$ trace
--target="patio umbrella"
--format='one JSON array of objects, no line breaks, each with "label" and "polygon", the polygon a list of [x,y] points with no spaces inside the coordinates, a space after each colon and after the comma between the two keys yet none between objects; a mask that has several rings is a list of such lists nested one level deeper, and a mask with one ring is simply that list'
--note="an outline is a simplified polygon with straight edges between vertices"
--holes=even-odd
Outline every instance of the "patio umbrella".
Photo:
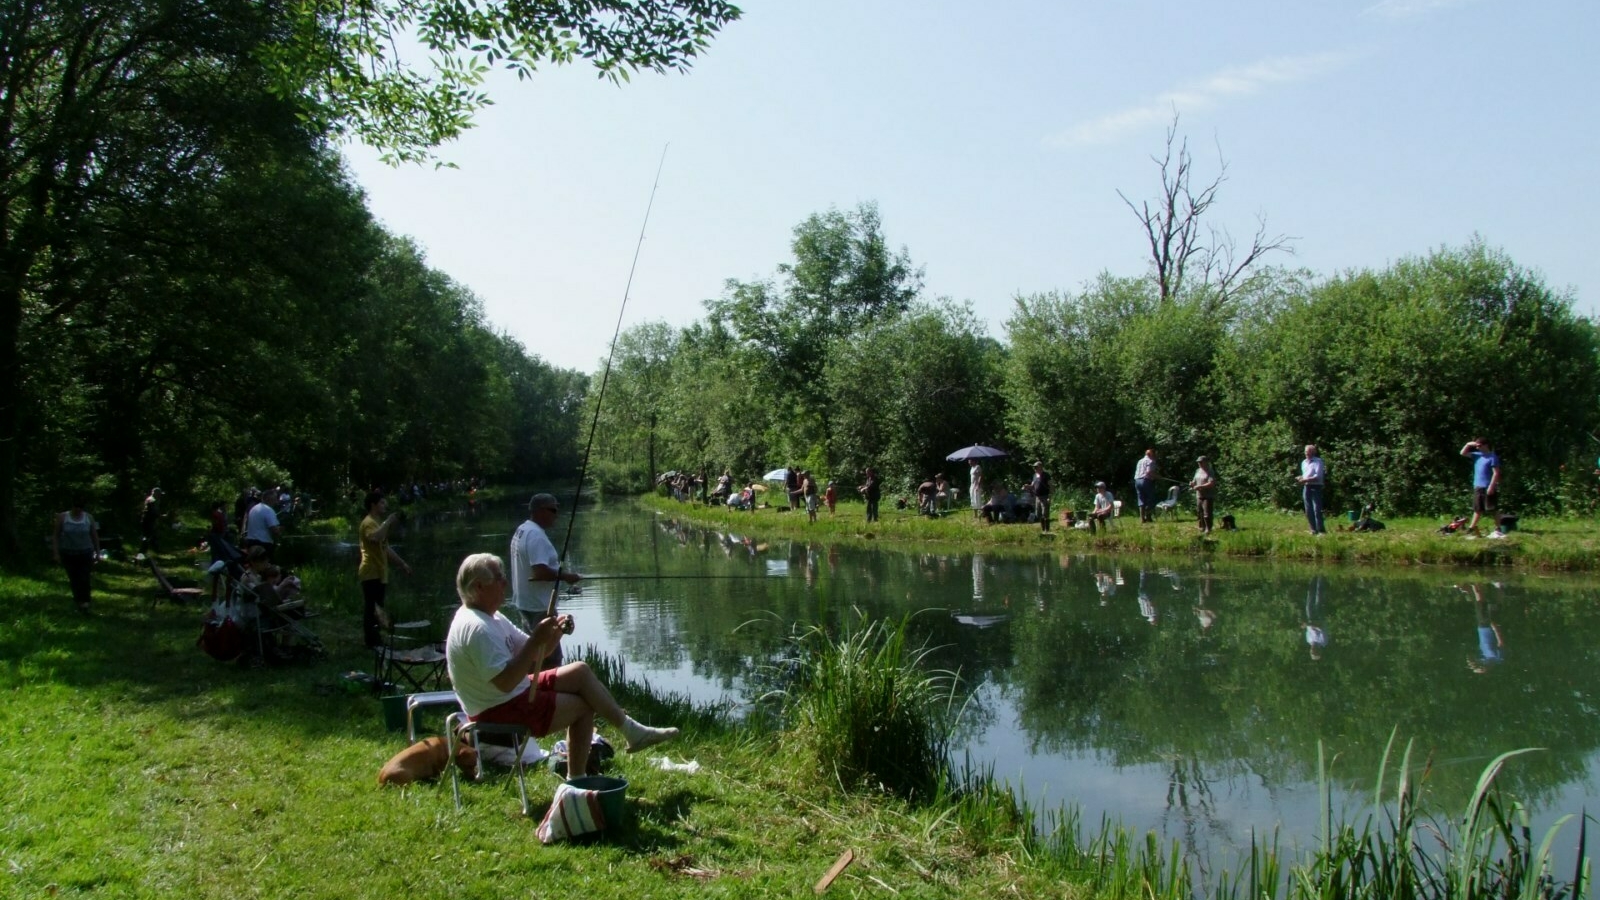
[{"label": "patio umbrella", "polygon": [[788,468],[781,468],[770,471],[763,476],[763,480],[768,481],[782,481],[786,480],[789,473]]},{"label": "patio umbrella", "polygon": [[972,445],[949,454],[946,459],[953,462],[965,462],[977,459],[1002,458],[1010,455],[1005,451],[991,447],[980,445]]}]

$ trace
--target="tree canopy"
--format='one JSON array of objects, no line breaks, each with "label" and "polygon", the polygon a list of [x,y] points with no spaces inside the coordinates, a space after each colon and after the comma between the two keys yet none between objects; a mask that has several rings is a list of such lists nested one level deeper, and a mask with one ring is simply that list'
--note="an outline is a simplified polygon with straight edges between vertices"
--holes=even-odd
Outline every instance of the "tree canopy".
[{"label": "tree canopy", "polygon": [[721,0],[542,0],[497,4],[434,0],[377,3],[166,0],[150,2],[0,2],[0,555],[13,556],[20,548],[19,516],[94,477],[125,498],[134,479],[181,478],[222,460],[268,459],[320,484],[364,472],[386,474],[571,461],[572,429],[558,428],[538,453],[510,451],[509,404],[520,400],[555,425],[576,411],[582,376],[556,374],[486,328],[470,295],[424,265],[419,254],[374,226],[330,147],[334,138],[355,134],[397,161],[423,159],[467,126],[488,98],[478,86],[491,65],[530,75],[539,64],[590,63],[602,77],[625,79],[636,70],[682,70],[739,11]]}]

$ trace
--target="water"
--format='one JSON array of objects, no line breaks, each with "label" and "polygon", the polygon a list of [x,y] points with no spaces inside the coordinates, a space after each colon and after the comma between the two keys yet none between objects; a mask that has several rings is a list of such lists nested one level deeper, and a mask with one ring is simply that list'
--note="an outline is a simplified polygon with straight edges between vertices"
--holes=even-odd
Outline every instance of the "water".
[{"label": "water", "polygon": [[[1535,839],[1559,816],[1592,805],[1600,763],[1595,671],[1600,653],[1600,585],[1593,580],[1441,569],[1322,568],[1180,561],[1070,553],[1026,557],[918,553],[899,547],[868,550],[706,532],[620,503],[581,513],[568,561],[591,578],[562,604],[579,622],[569,646],[592,644],[625,660],[630,676],[647,678],[656,688],[741,709],[759,687],[761,667],[782,656],[795,626],[869,618],[908,619],[914,642],[936,647],[931,664],[958,672],[973,696],[956,745],[1043,810],[1076,803],[1090,827],[1103,816],[1227,863],[1248,847],[1252,836],[1279,833],[1283,846],[1309,847],[1317,837],[1319,740],[1332,760],[1336,810],[1364,811],[1391,731],[1414,743],[1417,766],[1430,762],[1424,802],[1447,818],[1457,818],[1483,767],[1501,751],[1543,747],[1510,763],[1501,782],[1534,811]],[[503,554],[520,511],[504,509],[414,527],[401,551],[418,569],[417,577],[393,581],[394,603],[448,605],[454,569],[464,553],[485,550]],[[1559,846],[1576,841],[1574,822]]]}]

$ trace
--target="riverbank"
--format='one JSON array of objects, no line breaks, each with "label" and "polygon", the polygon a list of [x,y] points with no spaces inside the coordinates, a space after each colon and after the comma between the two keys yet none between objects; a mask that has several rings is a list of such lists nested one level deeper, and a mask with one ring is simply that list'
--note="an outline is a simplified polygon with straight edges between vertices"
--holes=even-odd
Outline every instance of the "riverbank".
[{"label": "riverbank", "polygon": [[1589,571],[1600,569],[1600,526],[1585,518],[1526,518],[1504,538],[1458,534],[1440,535],[1439,529],[1448,519],[1410,518],[1385,521],[1382,532],[1349,532],[1347,518],[1329,516],[1327,535],[1310,536],[1303,514],[1298,511],[1235,510],[1238,531],[1214,530],[1210,536],[1199,535],[1191,512],[1143,526],[1132,512],[1096,533],[1054,525],[1047,535],[1037,525],[991,524],[975,518],[969,509],[958,509],[934,518],[885,506],[877,523],[865,523],[862,503],[839,504],[835,515],[822,510],[813,524],[804,512],[769,507],[749,512],[677,501],[652,493],[639,501],[657,512],[707,528],[755,537],[838,542],[889,542],[932,546],[941,549],[1062,550],[1303,561],[1525,568],[1532,570]]},{"label": "riverbank", "polygon": [[[73,612],[58,569],[7,573],[0,590],[0,724],[9,738],[0,749],[0,789],[9,799],[0,824],[6,867],[0,870],[0,892],[7,896],[228,897],[333,897],[578,895],[600,898],[793,896],[807,892],[848,853],[831,893],[925,897],[1058,896],[1238,896],[1248,877],[1274,882],[1292,861],[1257,847],[1251,859],[1206,861],[1208,887],[1187,884],[1188,868],[1168,861],[1168,847],[1110,826],[1086,834],[1069,810],[1043,820],[982,774],[916,804],[871,790],[844,791],[763,715],[738,721],[631,682],[611,660],[594,660],[628,709],[646,721],[680,725],[684,734],[659,755],[698,763],[698,772],[662,770],[653,753],[616,758],[610,772],[629,779],[627,820],[600,841],[543,847],[533,837],[534,821],[520,816],[515,781],[505,776],[463,787],[464,811],[455,812],[447,783],[384,790],[374,785],[376,771],[405,741],[384,727],[376,697],[344,692],[339,675],[370,663],[359,642],[360,595],[344,566],[310,565],[301,569],[330,656],[310,663],[254,669],[216,662],[197,650],[198,609],[151,603],[154,583],[141,567],[109,560],[95,574],[95,615]],[[557,782],[541,767],[528,775],[535,816],[542,814]],[[1262,885],[1249,888],[1248,896],[1305,896]]]},{"label": "riverbank", "polygon": [[[8,799],[0,828],[6,866],[0,869],[0,895],[27,896],[381,898],[427,896],[583,896],[592,898],[793,896],[807,893],[846,850],[854,855],[832,891],[887,890],[909,896],[988,897],[1007,890],[1040,896],[1085,878],[1059,862],[1032,857],[1028,824],[1002,798],[931,806],[833,789],[799,766],[775,734],[625,683],[616,694],[641,719],[683,726],[683,736],[660,754],[699,763],[698,773],[661,771],[653,753],[617,756],[610,771],[628,779],[629,820],[601,842],[541,847],[519,809],[515,779],[504,775],[463,787],[464,811],[455,813],[448,781],[393,790],[376,787],[376,772],[405,742],[383,726],[377,698],[341,690],[339,674],[371,664],[358,642],[359,595],[339,591],[343,573],[304,569],[331,657],[311,664],[250,669],[213,660],[198,651],[199,610],[149,602],[154,582],[132,563],[108,562],[95,575],[95,615],[74,613],[58,570],[8,574],[0,588],[0,726],[9,737],[0,751],[0,789]],[[548,805],[557,780],[542,766],[527,775],[536,816]]]}]

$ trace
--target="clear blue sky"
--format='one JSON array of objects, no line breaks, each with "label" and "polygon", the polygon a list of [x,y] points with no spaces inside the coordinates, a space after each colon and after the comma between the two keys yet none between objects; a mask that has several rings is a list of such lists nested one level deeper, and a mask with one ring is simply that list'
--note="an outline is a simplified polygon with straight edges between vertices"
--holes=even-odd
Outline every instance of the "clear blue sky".
[{"label": "clear blue sky", "polygon": [[432,264],[482,297],[489,321],[554,365],[594,372],[607,351],[661,151],[670,144],[624,322],[690,323],[729,278],[760,279],[788,260],[792,228],[811,213],[875,201],[889,239],[925,268],[927,296],[970,301],[998,339],[1018,294],[1078,289],[1102,271],[1136,276],[1146,269],[1142,231],[1116,191],[1137,199],[1155,195],[1158,173],[1153,162],[1175,106],[1203,180],[1226,158],[1229,175],[1211,220],[1246,242],[1262,215],[1272,231],[1296,236],[1296,256],[1275,259],[1325,275],[1355,267],[1372,268],[1481,235],[1593,316],[1600,300],[1600,255],[1593,249],[1600,195],[1598,0],[1323,0],[1314,4],[1258,0],[994,2],[979,5],[951,0],[751,0],[688,74],[642,74],[618,88],[580,67],[546,69],[527,82],[498,77],[488,86],[496,102],[463,139],[440,150],[459,169],[385,168],[366,148],[348,148],[351,167],[381,222],[419,242]]}]

